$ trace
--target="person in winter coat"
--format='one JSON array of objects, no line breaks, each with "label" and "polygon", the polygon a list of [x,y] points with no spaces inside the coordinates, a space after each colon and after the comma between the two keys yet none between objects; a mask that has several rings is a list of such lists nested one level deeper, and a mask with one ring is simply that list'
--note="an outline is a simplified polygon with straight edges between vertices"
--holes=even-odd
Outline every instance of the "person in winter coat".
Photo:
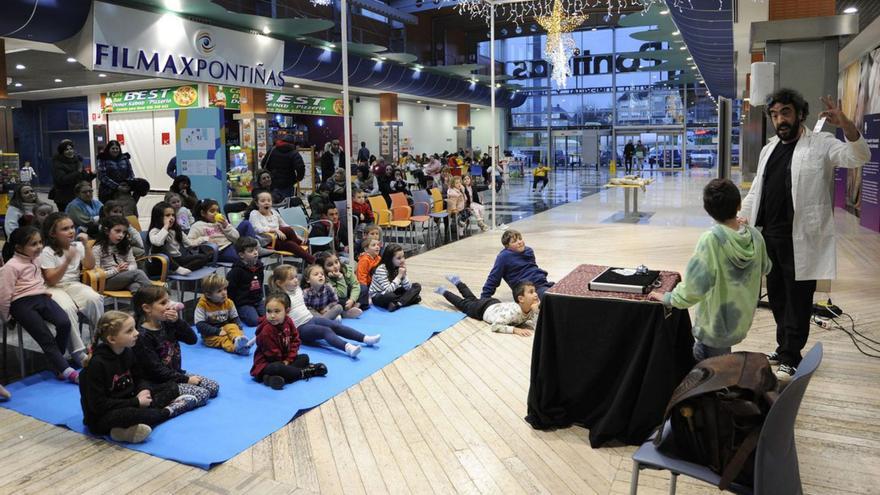
[{"label": "person in winter coat", "polygon": [[295,147],[294,135],[286,134],[276,141],[274,146],[261,161],[261,168],[269,171],[272,181],[272,187],[271,191],[273,195],[283,198],[294,196],[296,184],[300,182],[305,175],[305,165],[302,157]]},{"label": "person in winter coat", "polygon": [[320,160],[321,172],[321,180],[323,181],[332,177],[336,169],[341,168],[346,170],[346,162],[344,154],[340,147],[339,139],[334,139],[325,145],[325,148]]},{"label": "person in winter coat", "polygon": [[97,157],[98,187],[98,199],[103,203],[109,200],[116,199],[117,192],[128,194],[130,190],[129,180],[134,179],[134,173],[132,167],[129,153],[122,153],[120,143],[115,140],[110,140],[102,151]]},{"label": "person in winter coat", "polygon": [[74,186],[81,181],[90,182],[95,179],[95,174],[84,168],[82,157],[77,152],[73,142],[69,138],[60,142],[57,148],[57,154],[53,156],[52,167],[53,188],[48,196],[55,201],[59,211],[65,211],[66,207],[75,198],[75,191]]}]

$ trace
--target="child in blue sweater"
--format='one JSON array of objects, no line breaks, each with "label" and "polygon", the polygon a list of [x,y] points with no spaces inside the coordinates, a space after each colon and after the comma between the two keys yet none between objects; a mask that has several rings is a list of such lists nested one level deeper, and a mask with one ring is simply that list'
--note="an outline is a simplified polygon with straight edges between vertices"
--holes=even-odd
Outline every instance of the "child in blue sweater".
[{"label": "child in blue sweater", "polygon": [[547,281],[547,272],[538,267],[534,252],[531,248],[526,247],[522,234],[517,230],[509,229],[504,232],[501,238],[504,249],[497,256],[493,267],[488,276],[481,293],[480,299],[491,298],[503,279],[511,289],[523,282],[530,282],[534,285],[539,297],[543,297],[544,292],[553,286],[553,282]]}]

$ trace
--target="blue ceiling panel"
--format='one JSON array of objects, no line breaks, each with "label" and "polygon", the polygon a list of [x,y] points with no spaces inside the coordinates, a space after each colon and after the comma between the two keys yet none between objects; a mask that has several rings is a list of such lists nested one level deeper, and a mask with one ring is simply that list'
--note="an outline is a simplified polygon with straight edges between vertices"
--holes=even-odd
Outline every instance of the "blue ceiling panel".
[{"label": "blue ceiling panel", "polygon": [[734,57],[732,0],[666,0],[667,5],[694,61],[705,81],[707,87],[713,96],[735,97],[736,78]]},{"label": "blue ceiling panel", "polygon": [[[353,54],[349,54],[349,84],[353,87],[374,89],[386,92],[404,93],[419,97],[440,99],[482,105],[489,105],[491,96],[490,88],[482,84],[473,84],[465,80],[434,73],[427,70],[420,71],[393,63]],[[294,77],[315,81],[336,84],[342,84],[342,54],[336,51],[289,41],[285,45],[285,76]],[[519,106],[526,101],[526,95],[499,88],[496,92],[496,106],[503,108],[511,108]]]},{"label": "blue ceiling panel", "polygon": [[91,8],[91,0],[2,0],[2,6],[0,18],[0,36],[47,43],[54,43],[68,38],[78,33],[84,24]]}]

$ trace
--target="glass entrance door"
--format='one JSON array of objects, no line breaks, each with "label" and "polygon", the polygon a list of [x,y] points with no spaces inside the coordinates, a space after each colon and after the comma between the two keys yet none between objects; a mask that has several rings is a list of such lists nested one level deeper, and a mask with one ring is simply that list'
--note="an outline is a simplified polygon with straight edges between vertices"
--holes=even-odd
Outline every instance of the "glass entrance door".
[{"label": "glass entrance door", "polygon": [[581,140],[582,138],[581,132],[575,135],[570,135],[565,131],[553,134],[553,165],[555,168],[580,166],[582,162]]}]

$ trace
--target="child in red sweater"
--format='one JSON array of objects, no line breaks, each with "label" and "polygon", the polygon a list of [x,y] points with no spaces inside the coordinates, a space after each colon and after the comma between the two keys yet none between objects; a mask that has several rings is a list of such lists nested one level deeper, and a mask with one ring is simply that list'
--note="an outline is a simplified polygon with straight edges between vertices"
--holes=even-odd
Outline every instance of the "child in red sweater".
[{"label": "child in red sweater", "polygon": [[325,376],[328,368],[322,363],[310,363],[307,354],[297,354],[301,343],[297,328],[288,315],[291,304],[289,297],[282,293],[273,293],[266,299],[266,313],[256,330],[256,340],[257,348],[254,355],[254,363],[250,372],[255,379],[276,390],[281,390],[286,383],[291,383],[301,379],[308,379],[315,376]]},{"label": "child in red sweater", "polygon": [[359,221],[359,225],[365,226],[373,223],[374,217],[371,207],[367,201],[365,192],[361,190],[356,190],[353,195],[352,210]]}]

